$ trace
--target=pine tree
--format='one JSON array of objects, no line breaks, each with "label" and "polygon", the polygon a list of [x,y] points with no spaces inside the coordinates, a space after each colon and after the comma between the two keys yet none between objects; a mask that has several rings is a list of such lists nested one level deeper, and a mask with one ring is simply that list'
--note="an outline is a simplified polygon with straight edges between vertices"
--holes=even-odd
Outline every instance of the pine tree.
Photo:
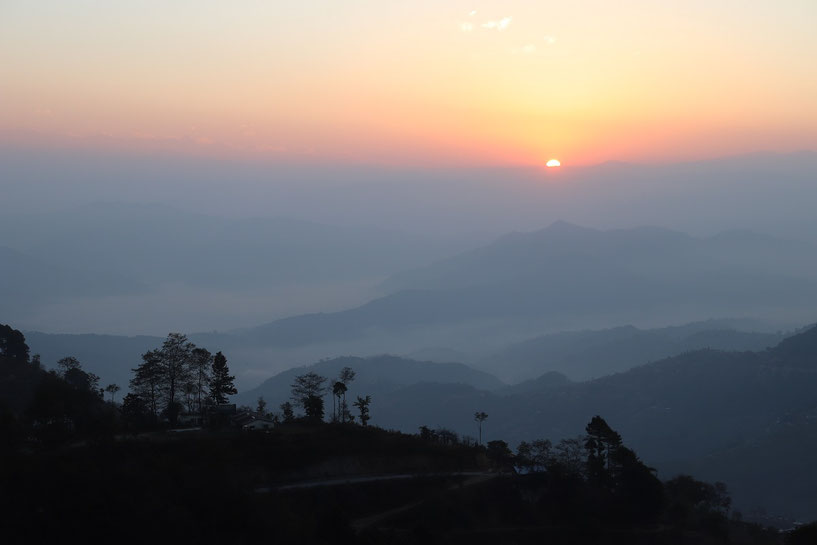
[{"label": "pine tree", "polygon": [[235,377],[229,374],[226,357],[219,350],[213,359],[212,370],[210,382],[210,398],[217,404],[222,404],[227,403],[229,395],[233,395],[237,394],[237,390],[234,385],[234,381]]}]

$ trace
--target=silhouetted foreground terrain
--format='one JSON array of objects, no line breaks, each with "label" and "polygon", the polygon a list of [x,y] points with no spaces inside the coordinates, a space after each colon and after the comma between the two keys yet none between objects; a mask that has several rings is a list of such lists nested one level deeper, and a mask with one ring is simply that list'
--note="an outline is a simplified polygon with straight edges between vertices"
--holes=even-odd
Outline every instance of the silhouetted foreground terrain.
[{"label": "silhouetted foreground terrain", "polygon": [[[6,543],[37,543],[74,536],[93,541],[119,536],[126,541],[160,541],[254,543],[261,539],[284,543],[539,543],[545,541],[576,543],[719,543],[782,544],[784,537],[776,531],[740,522],[723,483],[708,484],[683,475],[663,482],[601,417],[595,415],[584,427],[584,434],[552,444],[548,439],[524,442],[513,453],[504,440],[491,440],[484,446],[447,430],[421,427],[416,435],[369,427],[359,398],[361,424],[323,422],[323,404],[310,405],[321,385],[306,387],[310,373],[293,378],[293,395],[303,386],[305,416],[289,416],[264,431],[242,431],[226,421],[211,417],[203,428],[168,429],[168,421],[139,418],[134,394],[120,407],[104,400],[94,377],[69,357],[60,362],[61,372],[43,370],[18,331],[3,325],[0,334],[0,375],[3,428],[0,519]],[[137,384],[148,365],[186,347],[195,355],[203,352],[173,333],[161,348],[147,353],[135,377]],[[228,374],[221,353],[215,355],[209,391],[215,400],[225,390],[216,379]],[[790,543],[807,542],[812,526],[785,535]],[[798,342],[784,346],[793,358],[808,357]],[[345,368],[340,380],[352,381],[355,375]],[[162,411],[172,422],[181,418],[172,410]]]}]

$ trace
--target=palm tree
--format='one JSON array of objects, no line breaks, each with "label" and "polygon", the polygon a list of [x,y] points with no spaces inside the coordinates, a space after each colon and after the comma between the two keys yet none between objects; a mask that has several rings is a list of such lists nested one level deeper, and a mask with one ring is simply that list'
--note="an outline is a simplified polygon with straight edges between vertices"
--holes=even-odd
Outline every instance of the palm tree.
[{"label": "palm tree", "polygon": [[474,417],[478,424],[479,430],[479,443],[481,446],[482,440],[481,442],[482,436],[482,425],[484,421],[488,418],[488,414],[484,412],[479,411],[475,413]]},{"label": "palm tree", "polygon": [[[347,385],[340,381],[334,382],[333,389],[332,388],[334,398],[336,398],[333,403],[333,421],[338,421],[337,407],[341,407],[341,397],[345,397],[345,394],[347,390]],[[344,417],[343,413],[341,410],[341,419]]]},{"label": "palm tree", "polygon": [[109,384],[105,389],[105,391],[111,394],[111,403],[114,403],[114,397],[117,392],[121,390],[121,387],[116,384]]}]

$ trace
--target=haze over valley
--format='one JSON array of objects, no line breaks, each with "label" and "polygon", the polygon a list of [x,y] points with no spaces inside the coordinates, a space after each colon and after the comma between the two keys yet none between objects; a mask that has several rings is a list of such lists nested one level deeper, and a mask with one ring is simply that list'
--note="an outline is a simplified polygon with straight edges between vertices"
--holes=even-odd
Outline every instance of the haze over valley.
[{"label": "haze over valley", "polygon": [[81,534],[91,541],[365,544],[502,543],[798,545],[817,541],[817,100],[817,3],[609,2],[318,2],[71,2],[0,1],[0,459],[0,543],[41,543]]}]

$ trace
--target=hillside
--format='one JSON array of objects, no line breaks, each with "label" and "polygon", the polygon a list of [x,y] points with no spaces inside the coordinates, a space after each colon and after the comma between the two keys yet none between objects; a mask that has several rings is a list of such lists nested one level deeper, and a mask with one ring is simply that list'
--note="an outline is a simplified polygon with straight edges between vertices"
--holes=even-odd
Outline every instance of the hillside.
[{"label": "hillside", "polygon": [[[582,383],[555,384],[547,379],[540,387],[506,395],[479,390],[466,385],[411,385],[372,402],[372,423],[412,431],[418,423],[452,429],[472,436],[477,433],[472,414],[478,410],[489,413],[485,431],[489,438],[500,436],[512,442],[540,437],[556,439],[570,436],[581,423],[596,414],[604,414],[610,424],[623,433],[648,463],[663,470],[705,471],[708,478],[728,481],[730,475],[743,479],[735,484],[735,501],[743,509],[754,508],[770,480],[777,482],[778,491],[817,485],[813,473],[793,474],[780,465],[770,467],[765,463],[748,467],[763,467],[764,477],[753,477],[751,471],[737,472],[738,465],[720,475],[716,468],[728,468],[728,463],[709,461],[729,458],[733,452],[742,452],[746,460],[757,460],[753,444],[765,444],[768,453],[779,447],[780,460],[789,455],[791,468],[810,464],[810,454],[791,442],[778,444],[773,438],[786,430],[790,421],[810,422],[817,410],[817,374],[813,371],[817,357],[817,328],[812,328],[780,343],[776,347],[758,352],[694,351],[645,365],[621,373]],[[800,518],[817,518],[817,501],[802,502],[779,493],[772,503]]]},{"label": "hillside", "polygon": [[475,367],[494,373],[506,381],[512,383],[534,378],[548,371],[560,372],[573,380],[586,380],[624,371],[636,366],[690,351],[708,348],[720,350],[741,351],[762,350],[783,340],[783,334],[739,331],[735,327],[753,327],[739,321],[713,320],[678,326],[650,329],[641,329],[631,326],[623,326],[610,329],[555,333],[512,344],[476,362]]},{"label": "hillside", "polygon": [[286,218],[258,218],[236,219],[194,213],[162,204],[93,203],[44,215],[35,215],[9,220],[0,219],[0,242],[24,252],[70,266],[127,274],[149,285],[180,283],[216,288],[245,289],[272,284],[339,282],[363,278],[377,278],[445,256],[461,246],[386,229],[355,227],[342,227]]},{"label": "hillside", "polygon": [[502,344],[519,341],[541,332],[573,329],[580,324],[584,327],[611,327],[622,323],[702,320],[717,316],[779,316],[782,308],[788,317],[807,316],[817,301],[817,253],[810,244],[745,233],[726,233],[705,239],[656,228],[601,231],[558,222],[538,232],[509,234],[493,243],[423,268],[395,275],[382,286],[389,294],[357,307],[338,312],[295,316],[246,330],[247,338],[283,348],[325,342],[363,340],[391,333],[414,343],[414,350],[427,346],[441,346],[427,339],[444,330],[449,340],[443,348],[464,350],[477,339]]},{"label": "hillside", "polygon": [[417,361],[393,356],[384,355],[365,358],[355,357],[342,357],[321,361],[310,366],[291,369],[278,374],[262,383],[258,387],[236,396],[237,402],[253,406],[258,397],[264,397],[270,406],[276,408],[282,403],[290,399],[291,385],[295,376],[311,371],[331,379],[338,376],[342,368],[350,366],[356,373],[355,380],[350,384],[347,396],[352,399],[357,395],[371,395],[375,398],[384,398],[400,388],[420,383],[463,384],[483,390],[495,390],[505,386],[497,378],[489,374],[458,363],[437,363]]}]

